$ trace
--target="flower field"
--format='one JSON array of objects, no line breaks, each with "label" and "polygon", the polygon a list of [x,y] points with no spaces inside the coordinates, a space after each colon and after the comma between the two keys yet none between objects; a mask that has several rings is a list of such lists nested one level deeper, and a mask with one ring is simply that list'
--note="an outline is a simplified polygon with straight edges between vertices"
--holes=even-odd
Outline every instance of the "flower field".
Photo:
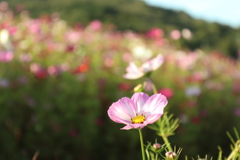
[{"label": "flower field", "polygon": [[[85,26],[80,23],[70,26],[55,13],[34,19],[25,11],[13,12],[8,8],[6,3],[1,2],[0,7],[0,104],[1,108],[0,115],[0,159],[23,160],[29,160],[37,153],[39,159],[50,160],[73,160],[77,159],[86,160],[102,159],[107,160],[126,159],[124,160],[140,159],[139,140],[135,130],[123,131],[119,129],[125,126],[112,122],[106,113],[112,103],[123,97],[130,97],[134,92],[134,88],[145,80],[144,89],[146,94],[152,94],[151,85],[154,81],[158,93],[165,95],[169,101],[164,110],[180,120],[180,125],[175,134],[169,138],[172,144],[183,148],[182,155],[192,157],[208,155],[215,157],[218,153],[218,145],[224,150],[223,155],[230,152],[230,141],[225,132],[231,132],[235,126],[240,131],[240,65],[239,61],[226,56],[216,51],[207,52],[200,49],[192,51],[177,47],[179,38],[184,38],[190,41],[194,34],[187,30],[181,31],[175,30],[170,33],[165,33],[161,28],[154,28],[145,33],[135,33],[131,31],[118,31],[116,26],[109,24],[108,25],[96,20]],[[128,79],[124,78],[129,63],[133,62],[138,66],[161,53],[164,59],[162,65],[151,74],[152,81],[146,80],[142,76],[138,79]],[[143,131],[145,141],[156,141],[155,133],[146,127]]]}]

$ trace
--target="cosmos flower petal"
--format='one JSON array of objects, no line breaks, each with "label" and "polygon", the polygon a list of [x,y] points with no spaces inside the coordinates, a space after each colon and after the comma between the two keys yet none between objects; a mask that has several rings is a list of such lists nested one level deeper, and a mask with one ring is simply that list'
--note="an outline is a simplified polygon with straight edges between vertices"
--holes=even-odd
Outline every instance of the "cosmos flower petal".
[{"label": "cosmos flower petal", "polygon": [[148,71],[153,71],[157,69],[162,65],[164,61],[164,57],[160,54],[158,56],[144,63],[141,67],[145,72]]},{"label": "cosmos flower petal", "polygon": [[124,130],[127,130],[135,128],[141,129],[147,125],[153,123],[158,120],[163,113],[164,108],[167,104],[167,100],[165,96],[161,94],[156,94],[150,97],[146,94],[142,92],[138,92],[140,93],[135,93],[131,98],[131,99],[126,97],[122,98],[116,102],[111,105],[108,111],[109,118],[118,123],[122,123],[126,125],[126,126],[120,129]]},{"label": "cosmos flower petal", "polygon": [[127,73],[124,75],[123,76],[124,78],[129,79],[137,79],[143,76],[144,76],[144,74],[139,72],[140,73]]},{"label": "cosmos flower petal", "polygon": [[166,97],[164,95],[160,94],[154,94],[154,95],[150,97],[143,107],[145,116],[146,116],[146,120],[149,124],[153,123],[159,119],[163,113],[164,109],[168,102]]},{"label": "cosmos flower petal", "polygon": [[119,100],[111,105],[108,111],[108,114],[111,120],[112,119],[114,122],[126,124],[131,124],[131,117],[133,117],[137,114],[135,112],[135,108],[134,104],[130,98],[124,97]]},{"label": "cosmos flower petal", "polygon": [[137,67],[132,61],[126,69],[127,72],[123,77],[127,79],[137,79],[144,76],[146,74],[150,72],[155,70],[161,66],[164,61],[164,57],[160,54],[158,56],[144,63],[141,67]]},{"label": "cosmos flower petal", "polygon": [[144,128],[147,124],[131,124],[127,125],[120,129],[123,130],[127,130],[136,128],[140,129]]},{"label": "cosmos flower petal", "polygon": [[142,92],[137,92],[139,93],[135,93],[131,98],[134,103],[134,104],[136,108],[136,113],[141,114],[142,114],[141,112],[143,111],[143,107],[144,105],[147,101],[149,97],[148,95]]},{"label": "cosmos flower petal", "polygon": [[127,72],[123,77],[127,79],[137,79],[143,76],[144,74],[144,73],[140,71],[140,70],[135,64],[131,62],[127,68],[126,69]]},{"label": "cosmos flower petal", "polygon": [[136,64],[132,62],[131,61],[126,69],[127,72],[133,72],[131,73],[138,72],[139,72],[139,68],[135,65]]},{"label": "cosmos flower petal", "polygon": [[163,58],[162,54],[157,54],[159,55],[155,58],[149,61],[151,62],[149,62],[151,65],[152,70],[156,70],[157,69],[162,65],[164,61],[164,56]]}]

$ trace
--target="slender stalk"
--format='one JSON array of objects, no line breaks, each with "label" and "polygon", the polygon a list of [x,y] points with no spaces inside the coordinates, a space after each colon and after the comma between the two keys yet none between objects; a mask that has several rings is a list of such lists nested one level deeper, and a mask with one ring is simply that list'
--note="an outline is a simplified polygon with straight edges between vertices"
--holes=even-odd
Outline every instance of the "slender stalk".
[{"label": "slender stalk", "polygon": [[154,84],[155,83],[152,83],[152,87],[154,95],[155,94],[157,94],[157,90]]},{"label": "slender stalk", "polygon": [[156,94],[158,93],[155,85],[152,79],[150,78],[152,77],[148,77],[148,78],[151,82],[153,93]]},{"label": "slender stalk", "polygon": [[167,137],[166,136],[162,136],[163,139],[165,144],[166,144],[169,151],[173,151],[171,146],[169,142]]},{"label": "slender stalk", "polygon": [[143,142],[143,138],[142,134],[141,129],[137,129],[139,130],[140,141],[141,145],[142,159],[143,160],[145,160],[144,145]]},{"label": "slender stalk", "polygon": [[158,153],[154,153],[156,154],[155,159],[156,160],[158,160]]}]

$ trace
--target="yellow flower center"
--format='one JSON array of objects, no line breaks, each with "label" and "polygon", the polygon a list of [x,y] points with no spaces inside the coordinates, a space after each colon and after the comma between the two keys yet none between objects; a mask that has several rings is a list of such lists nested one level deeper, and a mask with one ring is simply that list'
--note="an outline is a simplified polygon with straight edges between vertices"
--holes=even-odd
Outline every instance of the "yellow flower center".
[{"label": "yellow flower center", "polygon": [[133,124],[139,123],[143,123],[145,120],[145,116],[143,115],[137,115],[133,118],[131,118]]}]

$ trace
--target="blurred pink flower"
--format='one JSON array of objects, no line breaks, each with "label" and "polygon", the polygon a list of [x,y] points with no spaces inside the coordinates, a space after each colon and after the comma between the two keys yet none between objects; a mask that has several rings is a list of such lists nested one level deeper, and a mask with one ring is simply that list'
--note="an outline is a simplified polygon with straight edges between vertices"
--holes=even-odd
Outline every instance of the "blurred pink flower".
[{"label": "blurred pink flower", "polygon": [[166,40],[162,38],[157,39],[155,40],[155,44],[158,46],[162,46],[166,44]]},{"label": "blurred pink flower", "polygon": [[132,55],[129,53],[125,53],[122,55],[122,59],[126,62],[130,62],[132,58]]},{"label": "blurred pink flower", "polygon": [[188,53],[188,54],[184,52],[177,52],[177,55],[174,57],[172,58],[176,58],[175,59],[177,66],[184,70],[192,69],[196,64],[199,58],[200,58],[198,53],[192,52]]},{"label": "blurred pink flower", "polygon": [[91,22],[88,26],[88,28],[90,28],[92,30],[96,31],[101,29],[102,28],[102,24],[99,20],[95,20]]},{"label": "blurred pink flower", "polygon": [[51,75],[58,75],[60,71],[58,67],[53,65],[51,67],[50,65],[47,69],[47,70],[50,76]]},{"label": "blurred pink flower", "polygon": [[113,58],[109,57],[108,57],[104,59],[104,65],[107,67],[112,67],[114,64],[114,62]]},{"label": "blurred pink flower", "polygon": [[1,2],[0,3],[0,11],[4,11],[8,10],[8,3],[4,1],[3,1]]},{"label": "blurred pink flower", "polygon": [[54,76],[58,75],[63,72],[68,70],[68,65],[67,64],[63,64],[59,66],[53,65],[49,66],[47,69],[48,74],[52,76]]},{"label": "blurred pink flower", "polygon": [[13,52],[9,51],[1,51],[0,54],[0,62],[10,62],[13,58],[14,56]]},{"label": "blurred pink flower", "polygon": [[194,82],[199,83],[203,82],[207,77],[208,76],[207,72],[196,71],[194,72],[190,75],[187,77],[187,82],[194,83]]},{"label": "blurred pink flower", "polygon": [[47,70],[43,68],[38,64],[36,63],[32,63],[30,66],[30,71],[34,74],[36,78],[40,79],[44,79],[47,78],[48,74]]},{"label": "blurred pink flower", "polygon": [[181,38],[181,32],[178,30],[174,30],[170,32],[170,37],[175,40],[177,40]]},{"label": "blurred pink flower", "polygon": [[30,62],[32,60],[32,56],[30,54],[26,53],[27,54],[21,54],[19,57],[20,61],[25,62]]},{"label": "blurred pink flower", "polygon": [[236,108],[234,110],[234,115],[239,116],[240,118],[240,107]]},{"label": "blurred pink flower", "polygon": [[159,38],[163,36],[164,34],[163,30],[159,28],[154,28],[150,29],[147,33],[147,37],[152,38]]},{"label": "blurred pink flower", "polygon": [[117,123],[121,123],[127,125],[124,127],[120,129],[127,130],[137,128],[141,129],[145,127],[146,125],[151,124],[155,122],[162,116],[164,109],[168,102],[165,96],[160,94],[155,94],[150,97],[146,94],[142,92],[139,92],[134,94],[131,98],[131,99],[127,97],[124,97],[119,100],[111,105],[108,111],[108,116],[109,114],[110,119]]},{"label": "blurred pink flower", "polygon": [[74,31],[68,31],[65,36],[65,37],[67,41],[67,42],[74,43],[74,44],[78,42],[79,42],[81,36],[80,32]]},{"label": "blurred pink flower", "polygon": [[30,64],[30,71],[34,73],[40,70],[41,68],[41,66],[37,63],[34,63]]},{"label": "blurred pink flower", "polygon": [[41,22],[38,20],[32,20],[34,21],[30,21],[28,25],[28,30],[29,28],[30,33],[35,34],[37,34],[41,32]]},{"label": "blurred pink flower", "polygon": [[172,89],[168,88],[163,88],[159,90],[158,89],[158,93],[160,93],[164,95],[165,96],[167,97],[165,98],[169,98],[173,96],[173,92]]},{"label": "blurred pink flower", "polygon": [[137,67],[135,64],[136,63],[131,62],[127,68],[126,69],[127,73],[124,75],[123,76],[124,78],[129,79],[137,79],[144,76],[145,75],[157,69],[161,66],[164,61],[164,57],[160,54],[158,56],[144,63],[141,67]]}]

